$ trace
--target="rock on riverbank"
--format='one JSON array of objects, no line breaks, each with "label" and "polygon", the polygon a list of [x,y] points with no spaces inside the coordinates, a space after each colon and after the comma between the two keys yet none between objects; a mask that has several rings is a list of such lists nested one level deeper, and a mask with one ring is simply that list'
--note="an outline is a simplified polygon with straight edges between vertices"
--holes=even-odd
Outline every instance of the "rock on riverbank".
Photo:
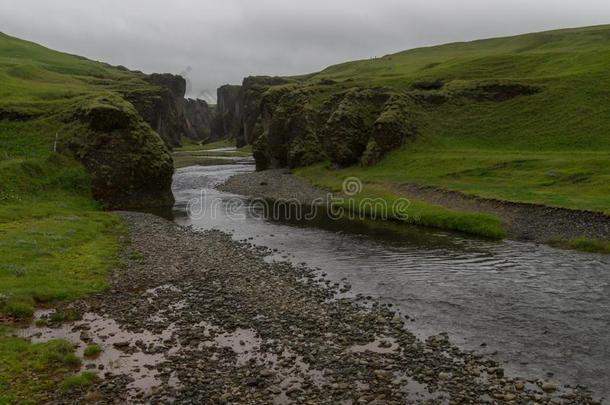
[{"label": "rock on riverbank", "polygon": [[56,403],[72,403],[87,396],[105,404],[126,401],[134,403],[309,403],[359,403],[394,404],[417,403],[525,403],[530,400],[540,403],[593,403],[588,392],[548,384],[544,381],[507,377],[496,362],[474,353],[464,352],[452,345],[444,334],[421,341],[402,326],[409,318],[368,297],[345,294],[349,287],[332,285],[311,269],[282,262],[267,263],[265,250],[232,240],[228,235],[215,231],[200,233],[148,214],[119,213],[129,228],[129,242],[125,256],[126,267],[113,272],[110,291],[72,305],[86,316],[80,321],[62,327],[69,336],[78,336],[77,345],[99,343],[107,357],[120,352],[119,367],[102,360],[85,362],[84,368],[96,368],[106,378],[90,392],[56,399]]}]

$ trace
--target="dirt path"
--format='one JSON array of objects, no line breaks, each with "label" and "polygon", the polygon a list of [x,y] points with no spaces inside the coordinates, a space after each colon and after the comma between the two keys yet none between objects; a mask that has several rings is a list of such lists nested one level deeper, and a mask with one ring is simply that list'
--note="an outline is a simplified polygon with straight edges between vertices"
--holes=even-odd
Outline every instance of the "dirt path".
[{"label": "dirt path", "polygon": [[403,326],[410,319],[368,297],[350,295],[348,285],[331,285],[319,274],[305,267],[295,267],[287,263],[268,263],[263,259],[267,252],[244,243],[235,242],[221,232],[198,233],[149,214],[119,213],[130,230],[124,267],[113,272],[109,291],[71,306],[84,316],[79,321],[26,330],[35,340],[62,336],[71,340],[81,349],[94,342],[103,348],[102,357],[85,361],[83,369],[96,370],[104,379],[91,390],[55,398],[55,403],[72,403],[87,400],[99,403],[223,403],[246,404],[293,403],[309,404],[510,403],[523,403],[528,401],[581,404],[592,403],[589,394],[540,380],[526,381],[507,377],[496,362],[481,355],[460,351],[442,334],[421,342]]}]

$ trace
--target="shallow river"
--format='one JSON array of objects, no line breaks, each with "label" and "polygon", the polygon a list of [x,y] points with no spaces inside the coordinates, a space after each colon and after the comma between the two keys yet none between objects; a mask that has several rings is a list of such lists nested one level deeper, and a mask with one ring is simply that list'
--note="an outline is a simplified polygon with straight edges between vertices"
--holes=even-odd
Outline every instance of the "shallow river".
[{"label": "shallow river", "polygon": [[[409,329],[422,337],[446,331],[452,340],[462,347],[489,354],[499,360],[512,375],[524,377],[544,377],[562,383],[586,385],[594,391],[594,398],[610,398],[610,257],[559,250],[542,245],[509,241],[495,242],[466,237],[457,234],[400,225],[345,220],[331,221],[321,214],[312,220],[291,220],[266,213],[261,204],[242,197],[213,190],[214,186],[235,173],[253,171],[253,166],[244,162],[240,164],[189,167],[178,170],[174,179],[175,206],[173,216],[177,223],[201,229],[218,229],[232,233],[235,239],[246,239],[255,244],[279,250],[273,259],[285,259],[321,268],[333,282],[346,278],[354,292],[377,297],[396,306],[403,313],[413,318]],[[198,212],[194,218],[187,212]],[[186,210],[189,200],[192,211]]]}]

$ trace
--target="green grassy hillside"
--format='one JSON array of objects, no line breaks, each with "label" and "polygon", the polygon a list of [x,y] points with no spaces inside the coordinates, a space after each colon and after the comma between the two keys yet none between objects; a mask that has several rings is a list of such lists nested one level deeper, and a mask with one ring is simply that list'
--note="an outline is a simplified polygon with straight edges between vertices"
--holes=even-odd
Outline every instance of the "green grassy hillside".
[{"label": "green grassy hillside", "polygon": [[[73,142],[98,148],[92,140],[104,135],[107,142],[120,144],[120,140],[113,140],[114,135],[129,139],[140,137],[134,148],[163,148],[162,154],[167,154],[159,136],[147,128],[123,95],[136,92],[154,92],[157,88],[144,80],[142,74],[50,50],[36,44],[0,34],[0,319],[4,326],[0,326],[0,403],[37,403],[54,391],[58,382],[79,368],[71,345],[60,341],[42,345],[33,345],[22,339],[11,337],[11,329],[16,323],[29,320],[35,309],[50,307],[107,288],[106,273],[117,265],[122,228],[117,218],[102,211],[91,194],[92,172],[78,162],[77,149],[69,146]],[[140,130],[113,130],[113,120],[125,118],[137,122]],[[92,122],[107,124],[107,134],[92,128]],[[97,121],[85,119],[92,112],[112,113],[95,117]],[[65,154],[53,152],[56,136],[58,149]]]},{"label": "green grassy hillside", "polygon": [[[587,27],[415,49],[375,59],[350,62],[330,67],[316,74],[295,78],[314,93],[314,104],[320,105],[332,95],[351,87],[386,87],[424,101],[413,106],[412,112],[418,135],[373,167],[354,167],[332,172],[319,166],[300,171],[315,180],[330,175],[342,177],[356,175],[369,182],[384,184],[408,182],[442,187],[482,196],[610,213],[610,83],[610,26]],[[525,94],[510,94],[514,85],[536,90]],[[505,86],[498,90],[492,86]]]}]

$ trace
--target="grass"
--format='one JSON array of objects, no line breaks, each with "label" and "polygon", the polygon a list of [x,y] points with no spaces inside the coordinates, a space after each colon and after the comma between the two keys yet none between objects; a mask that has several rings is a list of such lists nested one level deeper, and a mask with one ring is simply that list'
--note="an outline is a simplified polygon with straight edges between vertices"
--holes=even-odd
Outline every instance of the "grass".
[{"label": "grass", "polygon": [[494,239],[501,239],[506,235],[501,222],[496,216],[485,214],[460,212],[414,199],[405,200],[399,195],[390,191],[389,187],[378,183],[364,182],[359,193],[352,196],[344,195],[343,188],[344,181],[351,175],[348,169],[340,174],[335,171],[329,176],[330,171],[324,163],[303,168],[297,169],[294,174],[310,179],[314,185],[333,191],[344,198],[337,205],[349,212],[354,213],[362,217],[377,219],[386,219],[411,224],[458,231],[477,236]]},{"label": "grass", "polygon": [[[101,291],[107,287],[106,273],[118,264],[117,260],[119,248],[118,235],[123,231],[117,217],[101,211],[88,193],[87,178],[83,168],[70,159],[55,154],[43,159],[3,161],[0,167],[0,258],[0,294],[7,297],[6,302],[0,306],[0,313],[16,320],[29,319],[36,308],[78,298],[90,293]],[[80,359],[74,355],[71,345],[63,341],[53,341],[43,344],[33,344],[23,339],[13,338],[6,330],[0,338],[0,403],[30,403],[44,402],[45,395],[53,392],[60,381],[72,375],[80,364]],[[71,319],[71,314],[60,313],[61,319]]]},{"label": "grass", "polygon": [[189,140],[184,140],[182,146],[175,148],[174,147],[174,151],[182,151],[186,152],[195,151],[202,151],[214,149],[231,147],[235,147],[235,142],[228,139],[223,139],[214,142],[208,143],[195,143]]},{"label": "grass", "polygon": [[61,392],[66,393],[70,391],[76,390],[80,390],[85,389],[91,386],[98,378],[96,374],[91,372],[83,372],[82,374],[67,377],[59,384],[59,388]]},{"label": "grass", "polygon": [[[8,325],[0,334],[0,403],[34,403],[47,402],[47,395],[53,395],[59,383],[74,374],[80,363],[70,344],[64,341],[36,344],[11,336],[12,321],[26,322],[37,308],[51,307],[108,288],[106,273],[118,265],[119,237],[123,231],[120,221],[113,215],[103,212],[91,196],[89,176],[83,167],[73,159],[53,152],[56,138],[60,143],[84,131],[72,116],[83,106],[91,106],[92,100],[119,99],[124,92],[150,91],[151,87],[139,73],[55,51],[0,33],[0,169],[0,316]],[[79,315],[69,311],[56,313],[54,321],[71,320]],[[80,376],[61,384],[67,387],[84,381]]]},{"label": "grass", "polygon": [[[211,149],[219,148],[224,146],[208,147],[205,145],[198,149],[185,150],[183,149],[177,149],[173,155],[175,168],[179,168],[201,164],[203,162],[206,164],[211,164],[215,158],[218,160],[218,164],[227,163],[221,158],[232,157],[247,157],[252,156],[252,146],[248,145],[233,151],[212,151]],[[220,146],[220,143],[215,144]]]},{"label": "grass", "polygon": [[118,219],[110,214],[99,211],[97,205],[87,193],[87,178],[83,170],[73,160],[52,154],[47,159],[30,161],[13,161],[0,167],[0,183],[4,192],[3,197],[0,201],[0,255],[3,259],[0,265],[0,293],[8,297],[7,303],[0,308],[0,312],[18,318],[30,317],[35,307],[77,298],[106,288],[106,272],[117,264],[117,255],[119,248],[117,236],[121,229]]},{"label": "grass", "polygon": [[73,347],[69,342],[62,340],[57,340],[46,343],[33,344],[22,338],[8,336],[5,331],[0,331],[0,403],[5,404],[15,403],[24,404],[44,403],[48,393],[53,392],[56,386],[68,376],[72,375],[75,369],[80,365],[80,361],[74,354]]},{"label": "grass", "polygon": [[84,356],[87,358],[95,358],[99,356],[102,352],[102,348],[98,345],[97,344],[93,344],[86,347],[84,351]]},{"label": "grass", "polygon": [[408,183],[433,186],[483,197],[584,210],[589,210],[610,213],[610,154],[603,152],[558,152],[506,151],[475,149],[465,150],[457,149],[432,151],[424,147],[406,147],[391,153],[380,163],[371,167],[354,167],[338,170],[330,170],[321,165],[310,170],[306,169],[301,171],[306,176],[310,173],[315,177],[333,176],[340,177],[355,176],[366,182],[393,185]]},{"label": "grass", "polygon": [[[117,218],[101,211],[85,189],[73,186],[87,180],[84,170],[74,162],[56,155],[42,160],[10,161],[0,166],[0,183],[4,192],[0,206],[0,293],[8,299],[0,308],[0,313],[16,320],[29,319],[36,308],[78,298],[90,293],[101,291],[107,287],[106,273],[118,264],[117,260],[119,248],[118,236],[123,230]],[[53,341],[43,344],[35,344],[0,333],[0,403],[31,403],[44,402],[43,397],[56,389],[56,384],[80,366],[80,359],[73,354],[71,345],[62,341]],[[62,319],[71,318],[61,312]]]}]

